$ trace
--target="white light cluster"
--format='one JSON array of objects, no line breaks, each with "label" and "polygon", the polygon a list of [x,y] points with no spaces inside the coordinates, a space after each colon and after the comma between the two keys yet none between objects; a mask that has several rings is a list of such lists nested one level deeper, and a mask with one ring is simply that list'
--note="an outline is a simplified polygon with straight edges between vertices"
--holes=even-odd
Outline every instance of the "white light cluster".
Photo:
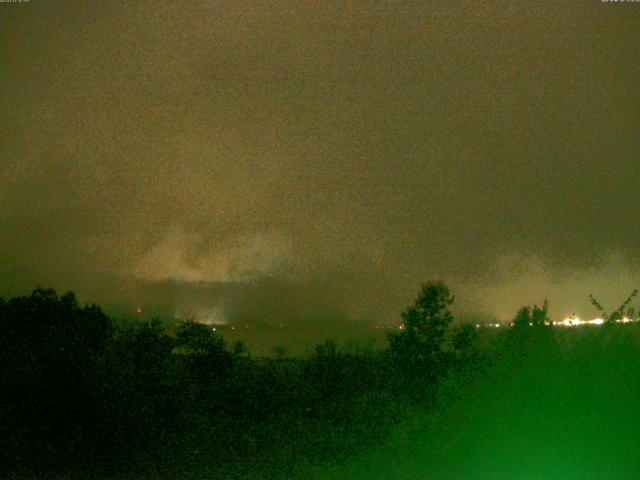
[{"label": "white light cluster", "polygon": [[[605,320],[601,318],[597,318],[590,320],[583,320],[575,316],[570,316],[559,322],[551,322],[545,321],[545,325],[549,325],[551,324],[555,326],[566,327],[572,327],[588,325],[601,325],[605,323]],[[513,326],[513,324],[491,323],[482,324],[478,323],[474,325],[477,328],[498,328],[504,325]],[[616,320],[616,323],[630,323],[637,322],[639,321],[628,317],[623,317],[622,319]],[[529,322],[529,326],[533,326],[533,323]]]},{"label": "white light cluster", "polygon": [[[566,327],[570,327],[586,325],[601,325],[605,323],[605,320],[601,318],[598,318],[590,320],[582,320],[577,317],[573,316],[565,318],[562,322],[553,322],[553,325]],[[624,317],[621,319],[616,320],[616,323],[629,323],[637,321],[628,317]]]}]

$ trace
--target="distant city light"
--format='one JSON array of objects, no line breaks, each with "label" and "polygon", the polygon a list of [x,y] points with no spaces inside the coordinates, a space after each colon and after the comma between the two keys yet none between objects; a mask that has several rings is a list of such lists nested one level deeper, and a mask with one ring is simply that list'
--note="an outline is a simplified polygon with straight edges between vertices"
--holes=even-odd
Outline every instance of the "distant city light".
[{"label": "distant city light", "polygon": [[[589,320],[585,320],[581,319],[575,315],[566,318],[561,321],[544,320],[544,326],[575,327],[589,325],[595,326],[602,325],[607,322],[602,318],[597,318]],[[476,323],[474,328],[498,328],[504,325],[511,328],[514,324],[506,322],[508,323]],[[625,316],[623,318],[615,320],[616,323],[621,323],[625,324],[638,322],[639,320]],[[528,325],[533,327],[533,322],[529,322]]]},{"label": "distant city light", "polygon": [[[565,318],[562,322],[553,322],[553,326],[554,325],[569,327],[579,326],[586,325],[602,325],[607,322],[602,318],[597,318],[590,320],[583,320],[575,316]],[[630,323],[637,322],[637,320],[624,316],[622,319],[615,320],[616,323]]]},{"label": "distant city light", "polygon": [[[589,320],[583,320],[574,314],[565,318],[561,321],[544,320],[544,326],[573,327],[584,326],[586,325],[597,326],[605,324],[607,322],[602,318],[597,318]],[[514,323],[510,322],[498,322],[494,323],[476,323],[471,325],[478,329],[483,328],[490,328],[494,329],[503,327],[507,328],[514,327]],[[383,329],[387,331],[393,329],[405,330],[405,324],[395,325],[384,323],[376,323],[371,326],[377,330]],[[622,324],[635,323],[639,321],[639,319],[631,318],[626,316],[620,319],[614,321],[617,323],[624,323]],[[529,322],[528,326],[534,327],[534,322]]]}]

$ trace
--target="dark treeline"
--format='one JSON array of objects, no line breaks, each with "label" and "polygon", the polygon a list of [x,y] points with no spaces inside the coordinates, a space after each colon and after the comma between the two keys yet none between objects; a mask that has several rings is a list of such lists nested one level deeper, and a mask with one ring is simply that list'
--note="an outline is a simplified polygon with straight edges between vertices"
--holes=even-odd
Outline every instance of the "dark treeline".
[{"label": "dark treeline", "polygon": [[[516,315],[514,327],[500,332],[479,330],[470,325],[454,324],[449,308],[454,299],[442,282],[424,283],[414,304],[402,313],[403,329],[389,335],[389,347],[383,351],[356,347],[346,349],[329,340],[317,346],[313,354],[305,358],[253,358],[240,342],[230,346],[208,326],[189,321],[176,325],[111,320],[95,305],[81,307],[72,293],[58,296],[54,290],[37,289],[29,296],[0,301],[0,475],[24,478],[35,475],[107,478],[303,478],[314,466],[346,464],[381,442],[416,411],[427,412],[446,408],[454,399],[486,382],[487,372],[503,368],[526,372],[529,365],[561,364],[565,355],[582,355],[573,350],[565,354],[567,339],[549,325],[545,307],[524,308]],[[583,342],[592,352],[602,339],[618,338],[614,328],[590,329]]]}]

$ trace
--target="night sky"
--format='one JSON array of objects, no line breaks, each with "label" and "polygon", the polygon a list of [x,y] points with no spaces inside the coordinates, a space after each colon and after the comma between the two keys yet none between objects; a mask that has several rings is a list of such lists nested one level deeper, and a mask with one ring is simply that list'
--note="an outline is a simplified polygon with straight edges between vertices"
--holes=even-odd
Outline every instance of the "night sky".
[{"label": "night sky", "polygon": [[154,312],[213,320],[339,318],[357,321],[399,321],[398,313],[412,301],[422,281],[440,278],[454,291],[458,315],[511,319],[520,306],[549,300],[554,320],[573,312],[595,318],[587,296],[592,292],[607,306],[616,307],[640,281],[640,94],[640,5],[585,1],[545,2],[284,2],[49,2],[33,0],[27,3],[0,3],[0,296],[28,293],[36,285],[69,290],[114,312]]}]

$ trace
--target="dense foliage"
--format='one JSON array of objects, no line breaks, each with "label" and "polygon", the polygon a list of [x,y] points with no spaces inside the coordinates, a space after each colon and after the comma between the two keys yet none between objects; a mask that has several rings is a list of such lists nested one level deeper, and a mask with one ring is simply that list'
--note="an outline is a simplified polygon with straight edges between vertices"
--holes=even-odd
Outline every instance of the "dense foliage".
[{"label": "dense foliage", "polygon": [[[317,346],[309,358],[287,358],[282,354],[269,358],[253,358],[240,343],[231,348],[210,327],[190,321],[174,324],[113,321],[94,305],[80,307],[72,293],[59,296],[52,290],[36,289],[31,295],[0,302],[0,475],[26,479],[44,473],[53,477],[86,478],[89,472],[96,478],[308,478],[311,472],[350,463],[366,455],[417,416],[445,410],[457,400],[488,385],[498,372],[509,371],[543,384],[550,369],[573,358],[599,354],[599,345],[621,345],[627,354],[637,346],[631,338],[612,325],[577,335],[560,333],[547,322],[546,306],[521,309],[515,319],[515,327],[501,332],[478,329],[471,325],[455,324],[448,308],[454,299],[441,282],[424,283],[415,303],[402,314],[403,330],[389,336],[389,349],[376,351],[357,347],[346,349],[329,340]],[[526,395],[519,400],[546,408],[545,399],[528,399]],[[554,377],[554,388],[562,389],[563,377]]]}]

